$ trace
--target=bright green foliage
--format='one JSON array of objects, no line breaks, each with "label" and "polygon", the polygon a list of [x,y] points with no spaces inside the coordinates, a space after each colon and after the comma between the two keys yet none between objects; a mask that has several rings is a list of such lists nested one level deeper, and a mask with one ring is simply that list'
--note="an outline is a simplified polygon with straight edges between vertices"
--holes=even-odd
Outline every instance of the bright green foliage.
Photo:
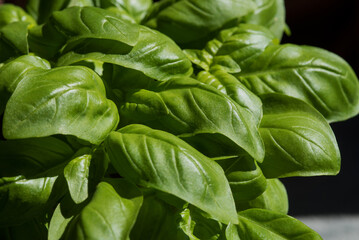
[{"label": "bright green foliage", "polygon": [[149,128],[142,125],[130,125],[121,129],[117,132],[112,132],[106,140],[105,145],[110,158],[116,170],[123,176],[142,186],[157,189],[174,195],[192,204],[205,211],[215,218],[225,223],[236,222],[235,213],[235,207],[228,182],[221,167],[211,160],[197,151],[187,144],[169,133]]},{"label": "bright green foliage", "polygon": [[27,239],[74,240],[96,239],[107,240],[228,240],[287,239],[310,240],[321,239],[319,235],[299,221],[287,215],[289,206],[286,190],[279,177],[334,175],[340,171],[340,153],[329,122],[342,121],[359,113],[359,82],[351,67],[337,55],[318,48],[288,44],[281,45],[280,40],[286,27],[283,0],[161,0],[154,3],[150,0],[29,0],[25,10],[10,4],[0,5],[0,239],[9,240]]}]

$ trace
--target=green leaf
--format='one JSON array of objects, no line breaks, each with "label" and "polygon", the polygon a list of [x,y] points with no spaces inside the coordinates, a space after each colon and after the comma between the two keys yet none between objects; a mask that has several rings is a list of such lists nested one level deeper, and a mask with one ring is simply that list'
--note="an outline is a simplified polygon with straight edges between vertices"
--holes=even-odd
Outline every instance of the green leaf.
[{"label": "green leaf", "polygon": [[210,0],[206,1],[196,0],[178,0],[176,1],[166,1],[165,5],[159,8],[159,7],[155,5],[160,5],[164,3],[155,3],[150,11],[149,17],[146,20],[146,24],[156,29],[170,37],[177,43],[182,44],[187,44],[195,41],[202,40],[206,41],[206,39],[210,38],[210,35],[224,27],[227,23],[234,20],[236,21],[254,10],[255,4],[250,1],[242,0],[232,1],[224,1]]},{"label": "green leaf", "polygon": [[261,195],[254,199],[249,201],[236,201],[237,210],[241,211],[252,208],[259,208],[274,211],[280,213],[287,214],[289,206],[288,203],[288,198],[286,190],[284,185],[277,179],[267,179],[267,187],[265,191]]},{"label": "green leaf", "polygon": [[64,169],[64,176],[67,182],[69,189],[70,194],[74,202],[78,204],[86,200],[89,195],[88,191],[89,191],[88,181],[89,175],[89,171],[92,155],[91,149],[87,148],[81,148],[76,154],[72,160],[68,163]]},{"label": "green leaf", "polygon": [[113,10],[116,9],[116,11],[121,18],[122,18],[124,14],[126,19],[130,19],[135,23],[140,23],[145,16],[149,8],[152,4],[152,0],[99,0],[99,7],[104,8],[111,8],[107,10],[115,11]]},{"label": "green leaf", "polygon": [[65,231],[68,225],[73,218],[73,216],[69,217],[66,217],[62,215],[60,204],[56,207],[56,208],[51,218],[51,219],[48,231],[48,240],[60,240]]},{"label": "green leaf", "polygon": [[236,225],[238,237],[242,240],[262,239],[264,238],[270,240],[286,239],[291,240],[295,239],[298,240],[321,240],[322,238],[314,231],[302,223],[298,220],[289,216],[271,211],[260,209],[250,209],[238,213],[239,224]]},{"label": "green leaf", "polygon": [[269,46],[262,55],[259,56],[253,64],[236,75],[250,90],[256,94],[273,93],[279,93],[298,98],[308,103],[313,106],[330,122],[345,120],[359,113],[359,82],[354,72],[345,60],[334,54],[318,48],[305,46],[299,46],[288,44],[277,46]]},{"label": "green leaf", "polygon": [[0,91],[6,91],[10,93],[14,92],[19,82],[28,74],[33,70],[50,69],[50,64],[46,60],[36,56],[27,55],[23,55],[7,63],[0,68]]},{"label": "green leaf", "polygon": [[119,118],[117,109],[114,103],[106,98],[104,85],[98,75],[88,68],[72,66],[74,67],[64,67],[47,70],[28,75],[18,85],[8,102],[5,110],[3,124],[3,133],[5,138],[12,139],[47,136],[57,134],[72,135],[95,144],[101,143],[110,131],[116,128]]},{"label": "green leaf", "polygon": [[67,6],[68,7],[72,7],[77,6],[81,7],[88,6],[94,6],[94,5],[97,0],[70,0]]},{"label": "green leaf", "polygon": [[236,213],[234,203],[228,182],[225,177],[223,170],[217,164],[200,153],[183,141],[171,134],[162,131],[156,130],[140,125],[130,125],[121,129],[117,132],[112,132],[105,141],[106,148],[112,163],[121,176],[123,176],[140,185],[172,194],[192,204],[206,212],[223,223],[236,222]]},{"label": "green leaf", "polygon": [[0,7],[0,28],[1,28],[11,23],[18,22],[23,22],[28,23],[32,25],[36,25],[36,24],[35,20],[20,7],[12,4],[1,4]]},{"label": "green leaf", "polygon": [[240,72],[242,68],[248,67],[258,55],[262,53],[269,44],[275,44],[274,37],[270,31],[264,27],[250,24],[241,24],[235,27],[223,30],[212,40],[207,43],[203,50],[189,49],[184,50],[185,53],[190,60],[204,70],[209,71],[214,68],[218,69],[219,68],[230,73],[236,73]]},{"label": "green leaf", "polygon": [[93,150],[87,147],[85,147],[78,150],[76,154],[72,158],[72,160],[68,163],[64,169],[64,176],[66,180],[69,189],[69,193],[71,197],[75,204],[79,204],[84,202],[92,193],[97,185],[103,177],[108,166],[108,161],[105,157],[105,153],[101,147],[97,149]]},{"label": "green leaf", "polygon": [[32,139],[5,141],[0,141],[0,225],[7,225],[20,224],[44,213],[55,202],[64,194],[63,184],[57,176],[61,173],[65,163],[71,156],[73,152],[69,146],[63,142],[55,138],[39,138],[37,139]]},{"label": "green leaf", "polygon": [[12,47],[13,47],[18,54],[19,55],[28,54],[29,52],[27,38],[28,27],[29,23],[25,22],[15,22],[7,25],[0,29],[1,38],[5,41]]},{"label": "green leaf", "polygon": [[256,122],[256,125],[259,126],[262,116],[262,103],[259,97],[258,97],[250,91],[239,81],[232,75],[222,70],[212,70],[211,72],[201,71],[197,76],[198,80],[214,87],[227,95],[238,104],[243,108],[243,111],[247,111],[246,118],[249,119],[249,122]]},{"label": "green leaf", "polygon": [[0,29],[0,45],[2,45],[0,49],[3,50],[2,48],[8,48],[1,51],[0,62],[3,62],[11,58],[19,56],[25,54],[29,53],[27,37],[28,27],[29,23],[25,22],[14,22],[8,24]]},{"label": "green leaf", "polygon": [[12,94],[15,90],[19,82],[28,74],[33,70],[44,69],[50,69],[50,64],[45,60],[35,56],[24,55],[17,58],[7,63],[0,68],[0,115],[4,112],[7,102]]},{"label": "green leaf", "polygon": [[70,223],[63,239],[101,239],[105,240],[122,239],[129,239],[130,232],[134,224],[142,204],[143,198],[141,192],[136,187],[136,186],[122,179],[110,179],[105,182],[100,182],[90,202],[82,209],[81,213],[74,218]]},{"label": "green leaf", "polygon": [[180,216],[177,209],[176,209],[171,206],[166,204],[153,196],[148,196],[144,198],[143,204],[137,217],[136,222],[131,232],[130,237],[131,240],[142,240],[145,235],[147,240],[187,240],[186,236],[178,227],[178,219]]},{"label": "green leaf", "polygon": [[75,7],[62,10],[64,11],[54,13],[49,22],[43,26],[37,28],[33,28],[29,33],[29,43],[32,50],[41,56],[48,58],[53,58],[56,54],[60,54],[57,64],[60,66],[74,64],[84,61],[97,61],[110,63],[122,66],[139,71],[152,78],[159,80],[165,80],[176,75],[181,76],[188,76],[192,74],[192,66],[190,62],[179,47],[163,34],[139,25],[129,23],[118,18],[113,13],[99,8],[89,7],[80,8]]},{"label": "green leaf", "polygon": [[266,154],[263,162],[259,164],[265,176],[271,178],[294,176],[336,175],[340,169],[340,154],[334,134],[328,124],[319,112],[301,100],[278,94],[269,94],[261,96],[263,104],[263,117],[260,128],[260,132],[266,149]]},{"label": "green leaf", "polygon": [[65,8],[71,0],[50,0],[52,1],[44,0],[28,0],[27,3],[26,8],[29,14],[40,24],[44,23],[51,15],[54,11],[58,11]]},{"label": "green leaf", "polygon": [[[206,154],[210,155],[215,154],[228,154],[233,155],[247,153],[259,161],[263,160],[264,150],[257,128],[256,121],[251,121],[254,119],[250,111],[239,105],[227,96],[219,91],[211,87],[189,78],[176,78],[163,82],[154,82],[147,84],[146,89],[130,89],[124,92],[123,99],[119,108],[120,115],[124,119],[124,123],[140,123],[175,134],[202,150]],[[213,153],[213,150],[210,145],[218,144],[222,151]]]},{"label": "green leaf", "polygon": [[252,200],[260,195],[265,191],[267,186],[267,182],[261,170],[258,166],[255,160],[249,157],[234,157],[236,158],[231,158],[219,160],[217,162],[224,170],[232,191],[235,202]]},{"label": "green leaf", "polygon": [[220,239],[220,236],[222,232],[222,224],[212,219],[208,218],[201,213],[198,209],[191,207],[184,209],[181,213],[182,218],[180,223],[180,227],[186,234],[190,240],[198,240],[202,239],[211,240],[216,240]]},{"label": "green leaf", "polygon": [[254,0],[257,6],[253,13],[249,14],[245,19],[245,22],[248,23],[265,26],[267,28],[272,31],[275,36],[280,40],[282,38],[283,32],[285,29],[285,9],[284,0]]}]

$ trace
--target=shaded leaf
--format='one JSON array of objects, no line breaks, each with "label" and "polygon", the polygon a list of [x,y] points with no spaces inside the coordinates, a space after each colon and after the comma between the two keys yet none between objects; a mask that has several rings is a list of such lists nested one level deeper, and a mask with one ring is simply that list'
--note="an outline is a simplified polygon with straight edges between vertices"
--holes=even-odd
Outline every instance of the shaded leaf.
[{"label": "shaded leaf", "polygon": [[274,211],[278,213],[287,214],[289,206],[287,193],[284,185],[277,179],[267,179],[267,187],[265,191],[261,195],[254,199],[249,201],[236,201],[237,210],[241,211],[252,208],[259,208]]}]

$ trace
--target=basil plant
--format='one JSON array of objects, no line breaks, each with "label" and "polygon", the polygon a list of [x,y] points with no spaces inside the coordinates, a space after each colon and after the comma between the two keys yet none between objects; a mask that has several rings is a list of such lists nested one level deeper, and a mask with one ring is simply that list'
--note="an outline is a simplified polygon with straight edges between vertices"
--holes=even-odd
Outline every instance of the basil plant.
[{"label": "basil plant", "polygon": [[284,239],[313,240],[322,238],[314,231],[288,214],[288,202],[285,188],[279,179],[296,176],[336,175],[340,169],[340,155],[337,143],[329,123],[346,120],[359,113],[359,82],[351,67],[339,56],[319,48],[279,43],[286,28],[283,0],[164,0],[153,2],[149,0],[29,0],[26,9],[9,4],[0,5],[0,122],[2,130],[0,136],[0,239],[30,239],[169,240],[231,240]]}]

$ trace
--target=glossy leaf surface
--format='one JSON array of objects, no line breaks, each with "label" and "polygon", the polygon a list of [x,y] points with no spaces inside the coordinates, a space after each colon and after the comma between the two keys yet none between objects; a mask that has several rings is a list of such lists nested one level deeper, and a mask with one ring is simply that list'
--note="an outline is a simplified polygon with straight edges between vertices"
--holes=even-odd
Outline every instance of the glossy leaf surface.
[{"label": "glossy leaf surface", "polygon": [[18,22],[25,22],[34,25],[36,24],[35,20],[27,13],[20,7],[12,4],[1,4],[0,7],[0,28],[1,28],[11,23]]},{"label": "glossy leaf surface", "polygon": [[245,22],[253,24],[265,26],[266,27],[273,32],[273,33],[279,40],[282,38],[283,32],[285,28],[285,8],[283,0],[254,0],[257,6],[253,13],[249,14],[246,18]]},{"label": "glossy leaf surface", "polygon": [[[83,61],[95,61],[106,62],[122,66],[139,71],[152,78],[159,80],[165,80],[175,75],[182,75],[186,76],[191,75],[192,71],[191,63],[176,44],[166,36],[158,32],[139,25],[129,23],[120,19],[114,14],[109,11],[92,7],[85,7],[83,8],[76,7],[66,9],[62,11],[54,13],[52,17],[48,23],[41,27],[35,28],[30,31],[29,39],[29,43],[32,50],[40,55],[48,58],[52,58],[59,53],[63,55],[58,61],[59,66],[74,64]],[[47,43],[52,41],[52,45]]]},{"label": "glossy leaf surface", "polygon": [[229,185],[220,166],[200,153],[183,141],[171,134],[141,125],[130,125],[121,129],[117,132],[112,132],[105,142],[110,159],[117,171],[123,176],[140,185],[160,190],[176,196],[190,203],[207,212],[214,218],[225,223],[232,222],[236,222],[235,213],[235,208]]},{"label": "glossy leaf surface", "polygon": [[269,240],[286,239],[290,240],[294,239],[303,240],[319,240],[323,239],[314,231],[302,223],[300,221],[289,216],[271,211],[260,209],[250,209],[238,213],[239,223],[236,227],[239,239],[243,240],[260,239],[264,236]]},{"label": "glossy leaf surface", "polygon": [[201,71],[197,76],[198,80],[214,87],[227,95],[243,108],[243,112],[244,111],[250,112],[246,116],[250,122],[255,122],[259,126],[260,121],[262,117],[262,103],[260,99],[254,94],[250,91],[240,82],[232,75],[222,70],[212,70],[211,72]]},{"label": "glossy leaf surface", "polygon": [[260,128],[260,132],[266,149],[266,154],[263,163],[259,164],[265,176],[271,178],[294,176],[336,175],[340,168],[340,155],[336,139],[329,125],[321,115],[313,108],[307,104],[297,99],[282,95],[276,94],[262,95],[263,109],[263,117]]},{"label": "glossy leaf surface", "polygon": [[15,90],[8,102],[5,110],[3,124],[3,133],[6,138],[11,139],[48,136],[55,134],[73,135],[81,139],[97,144],[104,140],[107,134],[116,127],[119,120],[117,109],[114,103],[106,98],[105,91],[102,81],[94,72],[87,68],[81,67],[63,67],[43,71],[33,75],[28,75]]},{"label": "glossy leaf surface", "polygon": [[34,70],[39,69],[48,69],[51,67],[47,61],[35,56],[24,55],[17,58],[7,63],[0,68],[0,115],[4,112],[7,101],[15,90],[19,82],[29,73]]},{"label": "glossy leaf surface", "polygon": [[185,49],[184,51],[190,60],[195,64],[207,71],[209,71],[213,68],[220,68],[231,73],[237,73],[249,66],[255,59],[259,55],[264,51],[267,46],[276,42],[272,33],[264,27],[250,24],[241,24],[236,27],[223,30],[212,40],[208,42],[203,50],[189,49]]},{"label": "glossy leaf surface", "polygon": [[99,6],[102,8],[110,8],[111,11],[114,11],[114,7],[119,17],[123,18],[123,15],[125,15],[125,18],[136,23],[140,23],[145,16],[149,8],[152,4],[152,0],[99,0]]},{"label": "glossy leaf surface", "polygon": [[143,198],[141,192],[136,187],[136,186],[122,179],[118,179],[99,183],[95,192],[90,202],[82,209],[81,213],[72,220],[69,225],[68,230],[64,235],[64,239],[101,239],[105,240],[122,239],[129,239],[129,235],[137,217],[140,208],[142,204]]},{"label": "glossy leaf surface", "polygon": [[89,182],[88,178],[89,178],[90,165],[92,156],[92,151],[88,148],[83,148],[78,151],[73,159],[68,163],[64,169],[64,176],[67,182],[69,189],[70,194],[74,202],[78,204],[86,200],[89,194],[89,185],[88,187]]},{"label": "glossy leaf surface", "polygon": [[180,0],[176,1],[163,1],[166,3],[156,3],[163,5],[159,8],[154,4],[153,9],[146,24],[156,29],[170,37],[176,42],[180,44],[196,41],[203,39],[208,38],[210,34],[217,30],[219,30],[227,23],[234,20],[237,20],[254,10],[255,5],[251,1],[239,0],[220,1],[212,0],[208,1],[194,0]]},{"label": "glossy leaf surface", "polygon": [[206,152],[211,151],[206,149],[210,147],[204,145],[201,139],[206,139],[207,143],[214,142],[229,150],[227,154],[236,154],[243,153],[243,150],[247,152],[252,156],[260,161],[263,157],[264,152],[262,144],[257,128],[256,122],[250,111],[236,103],[226,95],[215,89],[192,79],[186,78],[177,78],[162,83],[154,82],[145,89],[136,89],[125,92],[123,102],[119,107],[120,113],[126,123],[140,123],[145,124],[151,127],[167,131],[176,135],[195,145],[199,145]]},{"label": "glossy leaf surface", "polygon": [[268,47],[264,53],[258,57],[254,63],[236,76],[253,92],[257,94],[272,93],[279,93],[298,98],[314,106],[329,122],[345,120],[359,113],[359,83],[355,74],[351,68],[343,59],[336,55],[319,48],[286,44],[284,45]]}]

